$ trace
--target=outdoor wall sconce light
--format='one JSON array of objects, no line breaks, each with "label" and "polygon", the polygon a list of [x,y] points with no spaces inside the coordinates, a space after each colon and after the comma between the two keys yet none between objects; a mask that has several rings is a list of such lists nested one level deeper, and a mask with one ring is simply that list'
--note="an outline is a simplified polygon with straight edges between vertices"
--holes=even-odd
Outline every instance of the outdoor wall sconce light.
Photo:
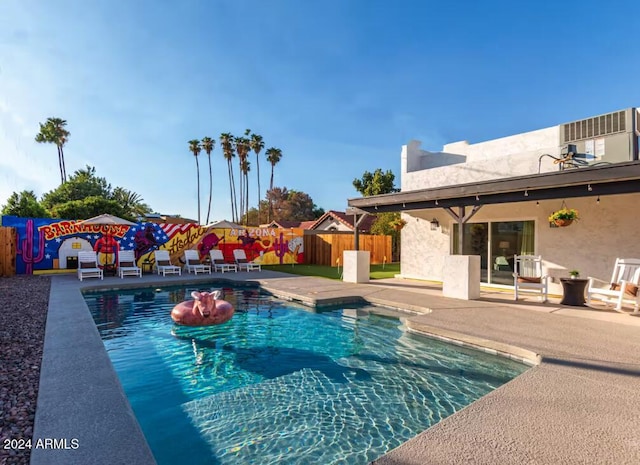
[{"label": "outdoor wall sconce light", "polygon": [[439,226],[439,223],[437,219],[435,218],[433,218],[430,223],[430,229],[433,231],[437,230]]}]

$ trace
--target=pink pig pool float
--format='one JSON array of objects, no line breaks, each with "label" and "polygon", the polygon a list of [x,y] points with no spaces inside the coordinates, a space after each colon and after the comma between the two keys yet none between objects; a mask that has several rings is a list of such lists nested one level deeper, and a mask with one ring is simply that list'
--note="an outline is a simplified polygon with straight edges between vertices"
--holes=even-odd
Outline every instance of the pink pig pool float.
[{"label": "pink pig pool float", "polygon": [[221,296],[221,291],[207,292],[192,291],[191,295],[194,300],[181,302],[172,309],[171,313],[171,317],[175,323],[187,326],[200,326],[215,325],[224,323],[231,319],[235,311],[233,306],[227,301],[217,299]]}]

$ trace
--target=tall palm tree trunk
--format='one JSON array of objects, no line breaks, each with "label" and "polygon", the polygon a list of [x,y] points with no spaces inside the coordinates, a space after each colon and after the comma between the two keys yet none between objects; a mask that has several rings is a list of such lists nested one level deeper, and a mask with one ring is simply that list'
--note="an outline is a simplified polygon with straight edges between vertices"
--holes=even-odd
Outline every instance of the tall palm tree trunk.
[{"label": "tall palm tree trunk", "polygon": [[197,170],[197,202],[198,220],[198,224],[202,223],[201,222],[201,217],[200,212],[201,214],[200,197],[200,185],[199,170],[199,166],[198,157],[196,156],[195,158]]},{"label": "tall palm tree trunk", "polygon": [[232,214],[232,221],[235,222],[237,221],[237,197],[235,187],[235,181],[233,171],[233,166],[231,160],[228,160],[229,177],[230,183],[231,200]]},{"label": "tall palm tree trunk", "polygon": [[[272,209],[273,211],[272,204],[272,198],[270,194],[269,198],[268,207],[269,208],[268,215],[268,221],[271,222],[272,220]],[[271,193],[273,191],[274,171],[274,166],[272,163],[270,182],[270,189]]]},{"label": "tall palm tree trunk", "polygon": [[209,224],[209,219],[211,207],[212,195],[212,171],[210,153],[207,153],[208,157],[209,173],[209,197],[207,215],[206,224]]},{"label": "tall palm tree trunk", "polygon": [[[245,215],[247,219],[247,224],[249,221],[249,174],[248,172],[244,175],[245,179],[244,181],[245,187],[246,190],[247,188],[247,193],[245,196],[246,208],[243,210],[246,212]],[[258,223],[260,222],[259,220]]]},{"label": "tall palm tree trunk", "polygon": [[60,153],[61,161],[63,176],[63,182],[66,182],[67,178],[66,171],[66,167],[64,159],[64,155],[62,146],[60,146],[59,149]]},{"label": "tall palm tree trunk", "polygon": [[260,177],[259,160],[259,156],[260,155],[256,154],[256,158],[257,178],[257,187],[258,209],[258,224],[262,223],[261,222],[261,194]]},{"label": "tall palm tree trunk", "polygon": [[244,202],[244,196],[243,181],[244,179],[242,174],[242,170],[240,168],[239,173],[239,180],[238,184],[239,184],[238,188],[239,192],[239,206],[240,204],[238,220],[242,220],[243,216]]},{"label": "tall palm tree trunk", "polygon": [[58,157],[60,174],[61,178],[61,183],[62,185],[65,181],[65,179],[63,167],[63,161],[61,151],[61,147],[58,145],[57,144]]}]

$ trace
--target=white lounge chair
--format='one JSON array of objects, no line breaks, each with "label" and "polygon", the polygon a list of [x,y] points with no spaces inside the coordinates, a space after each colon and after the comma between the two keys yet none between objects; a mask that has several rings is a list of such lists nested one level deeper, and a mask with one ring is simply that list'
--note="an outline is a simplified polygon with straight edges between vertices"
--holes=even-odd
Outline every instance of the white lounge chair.
[{"label": "white lounge chair", "polygon": [[125,276],[135,276],[142,277],[142,272],[141,268],[137,266],[135,258],[134,250],[120,250],[118,254],[118,273],[122,280]]},{"label": "white lounge chair", "polygon": [[245,253],[244,249],[234,249],[233,252],[235,261],[240,271],[249,271],[256,270],[261,271],[261,265],[248,261]]},{"label": "white lounge chair", "polygon": [[548,275],[543,275],[542,266],[542,260],[541,256],[529,255],[514,255],[514,300],[518,300],[519,294],[523,292],[528,292],[540,294],[542,302],[546,302],[548,298]]},{"label": "white lounge chair", "polygon": [[78,254],[78,265],[77,274],[80,281],[84,278],[94,277],[98,278],[103,279],[103,271],[98,265],[97,257],[97,253],[92,251],[79,251]]},{"label": "white lounge chair", "polygon": [[211,273],[211,266],[204,264],[200,262],[199,252],[196,250],[184,250],[185,268],[189,274],[192,272],[197,275],[199,273]]},{"label": "white lounge chair", "polygon": [[226,271],[231,271],[238,272],[238,266],[234,263],[229,263],[225,262],[223,254],[221,250],[217,249],[213,249],[209,251],[211,262],[214,268],[214,271],[219,271],[223,273]]},{"label": "white lounge chair", "polygon": [[178,266],[176,266],[171,263],[169,254],[167,250],[157,250],[154,252],[155,260],[155,267],[159,276],[161,273],[164,277],[168,274],[176,274],[181,275],[181,268]]},{"label": "white lounge chair", "polygon": [[640,259],[625,259],[617,258],[614,267],[613,273],[610,282],[605,281],[590,277],[587,289],[587,305],[591,304],[594,300],[598,300],[608,304],[615,304],[614,310],[622,312],[622,305],[632,305],[634,308],[634,313],[638,313],[640,306],[640,294],[639,290],[640,282]]}]

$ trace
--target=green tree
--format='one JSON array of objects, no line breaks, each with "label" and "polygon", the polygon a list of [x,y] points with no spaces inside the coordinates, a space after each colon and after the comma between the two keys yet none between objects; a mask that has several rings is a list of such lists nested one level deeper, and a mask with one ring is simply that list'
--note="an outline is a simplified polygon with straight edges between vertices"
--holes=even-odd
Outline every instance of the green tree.
[{"label": "green tree", "polygon": [[207,214],[206,220],[206,224],[209,224],[210,213],[211,209],[212,195],[212,173],[211,158],[210,156],[215,146],[215,140],[209,137],[204,137],[201,142],[203,150],[207,153],[208,160],[209,174],[209,194]]},{"label": "green tree", "polygon": [[401,230],[405,223],[400,217],[400,214],[396,212],[377,213],[376,218],[371,227],[370,232],[374,235],[387,235],[392,237],[392,261],[398,261],[400,252],[400,238]]},{"label": "green tree", "polygon": [[33,191],[25,190],[19,193],[13,192],[0,212],[4,215],[11,215],[19,217],[36,218],[45,218],[49,216],[46,210],[37,199]]},{"label": "green tree", "polygon": [[109,199],[97,196],[90,196],[80,200],[73,200],[63,203],[54,205],[51,211],[51,215],[56,218],[77,219],[86,219],[106,213],[118,216],[135,222],[135,217],[129,215],[116,200]]},{"label": "green tree", "polygon": [[372,173],[365,171],[361,179],[354,179],[353,184],[357,191],[361,193],[364,197],[370,196],[391,193],[400,191],[394,185],[395,175],[389,170],[383,173],[382,169],[378,168]]},{"label": "green tree", "polygon": [[95,172],[95,168],[87,165],[84,169],[80,169],[76,171],[70,176],[68,181],[51,191],[43,195],[42,204],[47,210],[51,211],[53,206],[59,204],[69,201],[76,200],[80,200],[92,196],[97,196],[107,198],[111,198],[111,187],[105,178],[98,177]]},{"label": "green tree", "polygon": [[[282,153],[280,149],[272,147],[266,150],[266,156],[267,160],[271,165],[270,187],[270,191],[273,191],[274,187],[274,168],[276,164],[278,164],[282,157]],[[269,200],[268,220],[270,223],[273,219],[273,205],[271,200]]]},{"label": "green tree", "polygon": [[105,178],[98,177],[94,167],[87,166],[86,168],[78,170],[70,176],[68,181],[44,195],[41,204],[49,213],[52,218],[85,219],[105,213],[122,217],[134,221],[139,214],[152,211],[150,207],[143,203],[141,197],[136,193],[123,188],[116,187],[113,191]]},{"label": "green tree", "polygon": [[40,132],[35,136],[35,141],[39,143],[52,143],[57,146],[59,166],[61,178],[61,184],[65,182],[67,178],[64,157],[63,148],[67,141],[70,134],[66,129],[67,121],[60,118],[51,117],[44,124],[40,122]]},{"label": "green tree", "polygon": [[116,187],[113,191],[111,199],[116,201],[122,208],[127,217],[137,218],[152,212],[151,208],[145,203],[140,195],[127,189],[120,187]]},{"label": "green tree", "polygon": [[222,133],[220,136],[220,142],[223,152],[224,157],[227,162],[230,193],[230,198],[232,214],[232,221],[237,221],[237,206],[235,188],[235,184],[232,161],[235,155],[234,140],[234,136],[230,133]]},{"label": "green tree", "polygon": [[313,201],[309,194],[299,191],[293,190],[289,190],[285,187],[276,187],[267,191],[267,199],[273,208],[273,220],[278,221],[306,221],[319,218],[325,211],[318,207]]},{"label": "green tree", "polygon": [[[361,193],[364,197],[391,193],[400,191],[394,185],[395,175],[388,169],[385,173],[379,168],[373,173],[365,171],[361,179],[354,179],[353,184],[357,191]],[[400,241],[399,242],[400,229],[396,229],[396,225],[401,224],[402,221],[399,213],[394,212],[392,213],[381,213],[376,215],[376,219],[372,225],[371,229],[371,233],[377,235],[390,235],[392,238],[392,260],[396,261],[399,260]]]},{"label": "green tree", "polygon": [[197,203],[198,221],[199,225],[201,221],[200,210],[201,212],[200,205],[200,188],[199,167],[198,156],[202,149],[200,145],[200,141],[195,139],[189,141],[189,149],[193,154],[196,162],[197,174]]}]

